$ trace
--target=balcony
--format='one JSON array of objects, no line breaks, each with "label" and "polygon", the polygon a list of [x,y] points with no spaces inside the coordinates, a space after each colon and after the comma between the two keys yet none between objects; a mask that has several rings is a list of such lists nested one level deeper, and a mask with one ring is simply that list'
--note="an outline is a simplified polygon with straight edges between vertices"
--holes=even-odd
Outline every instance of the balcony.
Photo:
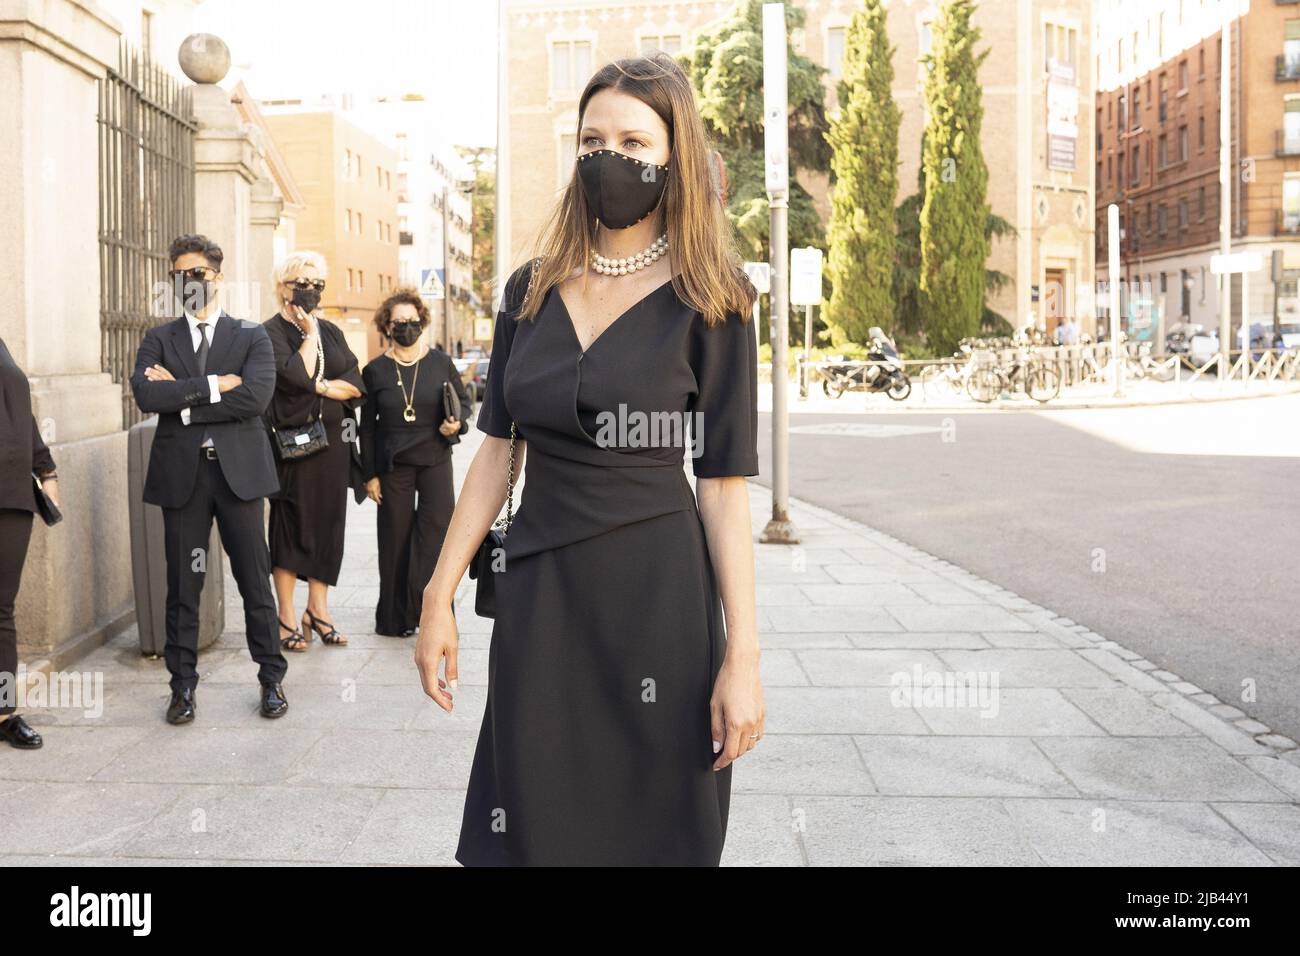
[{"label": "balcony", "polygon": [[1300,58],[1284,54],[1276,56],[1275,67],[1275,80],[1282,81],[1300,79]]},{"label": "balcony", "polygon": [[1274,235],[1300,235],[1300,210],[1290,212],[1278,208],[1275,212],[1275,218]]},{"label": "balcony", "polygon": [[1285,130],[1280,129],[1275,132],[1275,156],[1280,157],[1300,156],[1300,131],[1293,131],[1289,133]]}]

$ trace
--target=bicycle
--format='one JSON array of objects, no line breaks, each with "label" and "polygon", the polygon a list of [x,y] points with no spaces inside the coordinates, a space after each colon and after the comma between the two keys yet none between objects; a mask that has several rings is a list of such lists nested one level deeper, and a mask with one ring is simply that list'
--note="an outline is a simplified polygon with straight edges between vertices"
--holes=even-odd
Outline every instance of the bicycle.
[{"label": "bicycle", "polygon": [[1060,373],[1054,366],[1039,358],[1031,358],[1025,361],[1016,359],[1009,371],[998,364],[982,365],[972,370],[967,381],[967,392],[973,400],[986,404],[991,402],[1002,394],[1023,388],[1024,393],[1041,404],[1059,396],[1060,390]]}]

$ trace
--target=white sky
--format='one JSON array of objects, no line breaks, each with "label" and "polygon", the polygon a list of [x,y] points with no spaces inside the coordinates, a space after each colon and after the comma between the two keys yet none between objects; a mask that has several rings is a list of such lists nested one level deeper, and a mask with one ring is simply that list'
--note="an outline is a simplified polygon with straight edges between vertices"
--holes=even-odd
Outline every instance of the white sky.
[{"label": "white sky", "polygon": [[357,96],[418,92],[437,105],[443,119],[438,138],[446,142],[468,145],[493,145],[496,137],[497,0],[205,0],[194,10],[194,30],[219,35],[231,49],[232,65],[225,87],[242,79],[257,99],[305,96],[327,92],[350,92]]}]

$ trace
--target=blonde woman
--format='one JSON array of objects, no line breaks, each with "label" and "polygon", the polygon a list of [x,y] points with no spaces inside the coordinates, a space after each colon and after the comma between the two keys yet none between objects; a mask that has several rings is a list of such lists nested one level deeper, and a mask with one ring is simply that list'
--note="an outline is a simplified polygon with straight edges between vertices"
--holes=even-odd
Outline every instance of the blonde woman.
[{"label": "blonde woman", "polygon": [[[592,77],[579,100],[576,165],[535,260],[510,276],[496,323],[490,373],[476,425],[486,436],[472,463],[425,597],[415,657],[425,692],[450,713],[458,677],[458,635],[452,602],[458,582],[506,499],[513,429],[515,468],[526,466],[526,486],[504,544],[504,568],[496,574],[496,613],[488,666],[487,706],[471,771],[456,858],[465,865],[718,865],[725,840],[733,763],[761,740],[764,716],[755,619],[754,565],[746,475],[757,475],[756,344],[748,317],[755,293],[740,268],[719,198],[710,183],[705,135],[688,81],[671,58],[661,55],[611,63]],[[683,470],[687,443],[674,427],[689,423],[695,495]],[[671,434],[646,434],[646,416],[656,416]]]},{"label": "blonde woman", "polygon": [[[306,650],[315,632],[325,644],[344,646],[348,639],[336,630],[328,606],[328,588],[337,584],[343,553],[348,489],[352,485],[356,435],[355,427],[344,435],[343,420],[352,417],[364,393],[363,376],[340,328],[316,314],[327,282],[326,263],[320,254],[303,250],[287,257],[276,268],[274,279],[280,310],[264,323],[274,348],[277,370],[276,390],[266,414],[268,426],[280,433],[302,432],[316,421],[322,421],[328,444],[324,448],[301,458],[284,458],[276,448],[281,491],[271,499],[269,539],[273,579],[278,600],[281,644],[288,651]],[[300,580],[308,582],[308,599],[299,627],[294,606],[295,583]]]}]

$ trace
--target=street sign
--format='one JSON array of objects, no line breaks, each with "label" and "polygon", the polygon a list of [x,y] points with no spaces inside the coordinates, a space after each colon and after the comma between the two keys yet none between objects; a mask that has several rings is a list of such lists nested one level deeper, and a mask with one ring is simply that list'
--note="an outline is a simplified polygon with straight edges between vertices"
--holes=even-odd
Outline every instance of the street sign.
[{"label": "street sign", "polygon": [[744,262],[743,268],[756,290],[760,294],[770,294],[771,276],[770,264],[766,262]]},{"label": "street sign", "polygon": [[811,306],[820,304],[822,297],[822,250],[813,247],[791,249],[790,254],[790,305]]},{"label": "street sign", "polygon": [[422,269],[421,274],[421,282],[419,292],[422,297],[439,300],[444,297],[444,289],[443,284],[438,274],[440,270],[432,269]]},{"label": "street sign", "polygon": [[1216,254],[1211,256],[1211,274],[1225,274],[1242,273],[1258,271],[1263,268],[1263,258],[1259,253],[1249,252],[1240,252],[1229,254]]}]

